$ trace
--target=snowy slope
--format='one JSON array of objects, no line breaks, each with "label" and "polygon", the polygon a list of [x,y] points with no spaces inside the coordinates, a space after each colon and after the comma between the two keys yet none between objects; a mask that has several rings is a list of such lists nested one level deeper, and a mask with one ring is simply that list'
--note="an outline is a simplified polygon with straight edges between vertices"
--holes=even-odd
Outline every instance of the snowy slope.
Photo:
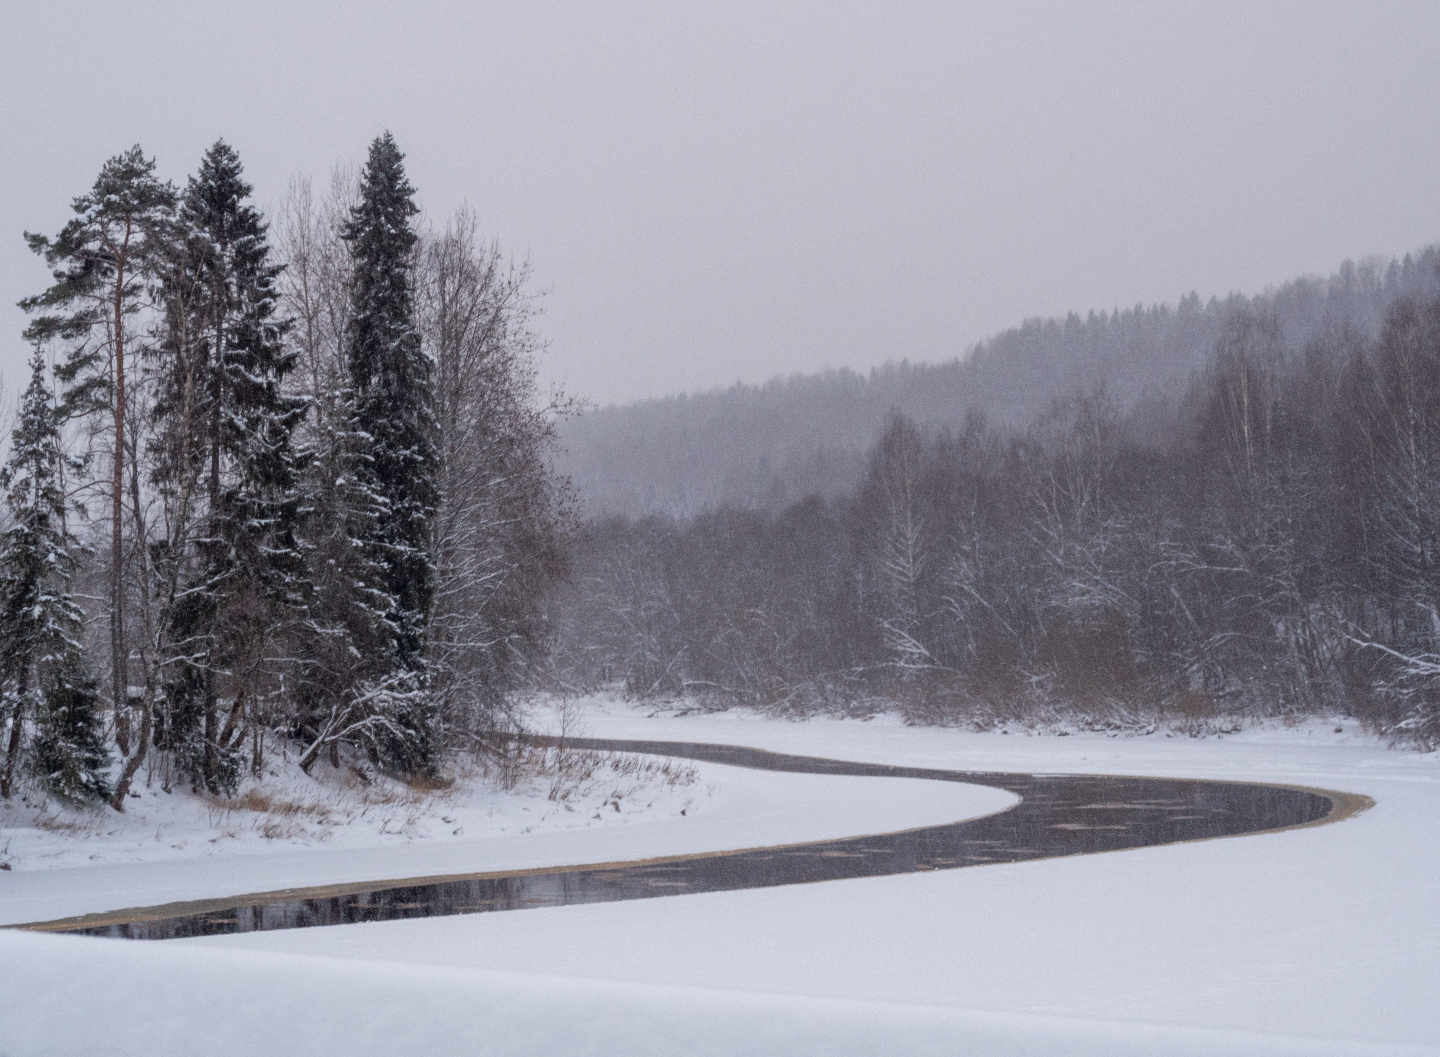
[{"label": "snowy slope", "polygon": [[253,1055],[427,1057],[789,1057],[879,1057],[885,1055],[1020,1057],[1405,1057],[1436,1052],[1432,1049],[1168,1028],[1152,1025],[969,1012],[941,1007],[779,996],[323,958],[0,932],[0,965],[11,967],[0,1003],[0,1046],[8,1057],[249,1057]]}]

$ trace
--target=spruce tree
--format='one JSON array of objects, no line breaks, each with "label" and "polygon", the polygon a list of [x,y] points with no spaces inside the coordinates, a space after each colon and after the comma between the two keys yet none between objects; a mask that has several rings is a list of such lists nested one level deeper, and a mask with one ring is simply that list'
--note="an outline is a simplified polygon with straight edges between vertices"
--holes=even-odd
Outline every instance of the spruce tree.
[{"label": "spruce tree", "polygon": [[155,409],[158,428],[152,446],[155,483],[170,497],[194,491],[200,508],[184,585],[168,618],[179,661],[168,682],[167,740],[196,781],[215,793],[231,790],[238,780],[239,748],[250,720],[257,672],[277,631],[287,626],[305,601],[304,561],[296,535],[299,512],[298,459],[291,438],[308,402],[282,391],[296,356],[282,342],[289,323],[277,317],[276,280],[283,268],[271,262],[265,221],[248,201],[251,191],[236,151],[217,140],[189,182],[178,213],[184,241],[177,240],[167,281],[167,338],[156,351],[159,397]]},{"label": "spruce tree", "polygon": [[13,523],[0,539],[0,671],[11,688],[6,695],[11,726],[0,789],[0,795],[11,796],[27,715],[33,718],[36,734],[31,754],[32,769],[49,791],[78,802],[108,796],[108,755],[105,748],[98,692],[81,644],[83,614],[67,589],[77,562],[78,540],[68,531],[64,474],[79,467],[62,453],[61,417],[47,385],[45,359],[37,347],[31,362],[33,377],[23,397],[8,462],[0,473]]},{"label": "spruce tree", "polygon": [[100,711],[101,700],[97,681],[85,656],[78,650],[66,650],[51,667],[44,694],[33,752],[32,768],[49,791],[74,802],[102,801],[110,797],[108,774],[110,761]]},{"label": "spruce tree", "polygon": [[298,682],[293,689],[294,729],[306,744],[298,761],[307,772],[326,749],[337,766],[341,744],[361,745],[376,762],[389,762],[391,744],[406,737],[407,729],[394,718],[405,714],[414,695],[426,693],[407,673],[395,673],[393,644],[395,600],[385,587],[385,572],[369,542],[378,535],[386,506],[371,484],[371,437],[356,430],[353,393],[346,389],[327,395],[322,404],[331,412],[318,417],[306,482],[308,487],[305,531],[311,592],[307,619],[303,622],[296,652],[302,659]]},{"label": "spruce tree", "polygon": [[435,588],[435,572],[430,550],[430,532],[437,501],[435,449],[431,391],[431,367],[415,325],[412,274],[415,233],[410,220],[418,212],[398,148],[389,132],[374,140],[362,177],[359,200],[341,234],[350,248],[354,271],[346,349],[354,419],[353,432],[369,437],[368,457],[356,464],[364,486],[374,493],[380,513],[367,544],[395,606],[389,615],[391,681],[401,693],[391,716],[393,729],[382,742],[381,763],[407,773],[433,769],[438,749],[438,721],[426,688],[426,641]]}]

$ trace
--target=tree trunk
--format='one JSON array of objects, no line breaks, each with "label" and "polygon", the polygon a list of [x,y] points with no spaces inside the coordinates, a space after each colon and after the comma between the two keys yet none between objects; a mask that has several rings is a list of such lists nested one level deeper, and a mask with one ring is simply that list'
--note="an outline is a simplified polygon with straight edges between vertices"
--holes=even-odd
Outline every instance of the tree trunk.
[{"label": "tree trunk", "polygon": [[8,799],[12,795],[13,785],[13,778],[21,744],[24,703],[28,693],[28,684],[29,664],[27,659],[18,680],[16,703],[8,745],[4,772],[0,779],[0,798]]},{"label": "tree trunk", "polygon": [[204,787],[210,792],[215,793],[215,778],[218,768],[217,738],[216,729],[217,718],[215,696],[210,690],[211,676],[207,669],[202,676],[204,685],[203,698],[204,703],[202,720],[203,750],[202,766]]},{"label": "tree trunk", "polygon": [[124,420],[126,401],[124,351],[124,256],[122,252],[117,263],[114,302],[115,385],[114,398],[114,436],[112,498],[112,534],[110,621],[112,660],[112,696],[115,710],[117,747],[123,757],[130,755],[128,686],[123,611],[123,508]]},{"label": "tree trunk", "polygon": [[146,750],[150,742],[153,712],[150,687],[146,687],[140,729],[134,754],[128,760],[117,785],[110,805],[116,810],[123,812],[124,802],[134,778],[146,755]]},{"label": "tree trunk", "polygon": [[[222,409],[224,398],[224,333],[221,318],[216,318],[214,330],[211,399],[209,430],[210,468],[208,487],[208,510],[211,556],[215,553],[219,530],[218,519],[220,507],[220,465],[222,430]],[[219,741],[228,737],[235,718],[234,709],[223,733],[218,735],[217,695],[215,674],[217,641],[217,610],[211,609],[206,661],[202,675],[204,704],[203,726],[204,738],[203,772],[205,785],[212,792],[217,792],[215,783],[219,765]],[[237,710],[243,692],[237,696],[236,705]]]}]

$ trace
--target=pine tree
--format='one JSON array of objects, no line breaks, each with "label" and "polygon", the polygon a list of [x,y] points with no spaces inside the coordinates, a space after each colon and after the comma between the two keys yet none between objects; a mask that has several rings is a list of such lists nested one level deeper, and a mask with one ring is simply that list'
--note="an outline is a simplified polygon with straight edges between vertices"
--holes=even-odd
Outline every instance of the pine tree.
[{"label": "pine tree", "polygon": [[146,302],[147,290],[170,237],[170,223],[175,197],[173,188],[155,179],[154,166],[138,145],[106,162],[90,192],[72,201],[74,216],[54,239],[26,233],[27,244],[53,269],[54,284],[46,291],[19,303],[28,312],[42,312],[25,331],[27,339],[38,343],[54,339],[68,344],[66,358],[56,375],[70,388],[65,395],[66,412],[110,412],[113,416],[110,471],[111,538],[109,615],[111,656],[111,697],[116,716],[116,743],[122,755],[128,756],[122,787],[143,761],[150,739],[151,712],[147,698],[138,736],[131,747],[127,663],[130,647],[125,628],[124,533],[125,432],[128,373],[126,356],[131,350],[136,315]]},{"label": "pine tree", "polygon": [[183,196],[179,219],[185,234],[167,278],[167,339],[157,351],[160,397],[154,410],[159,428],[152,444],[156,483],[170,496],[193,493],[200,508],[191,561],[168,623],[180,659],[166,689],[171,712],[166,737],[194,778],[215,793],[232,789],[238,779],[239,751],[249,722],[259,670],[277,630],[288,626],[305,601],[304,562],[295,533],[299,517],[298,458],[291,440],[308,402],[286,394],[281,387],[296,358],[282,342],[289,323],[276,317],[278,266],[271,263],[265,221],[251,204],[238,154],[221,140],[210,148]]},{"label": "pine tree", "polygon": [[361,197],[342,233],[350,249],[354,270],[346,359],[353,396],[354,433],[369,436],[369,457],[356,464],[365,488],[373,491],[381,513],[367,544],[395,606],[390,614],[392,671],[387,679],[401,694],[392,717],[396,730],[382,743],[381,763],[407,773],[432,769],[438,752],[438,719],[426,689],[426,647],[428,623],[434,602],[435,570],[429,549],[431,524],[437,503],[435,443],[431,393],[431,367],[415,325],[411,256],[417,237],[410,220],[418,211],[402,163],[403,157],[389,132],[374,140],[362,178]]},{"label": "pine tree", "polygon": [[6,694],[11,725],[0,795],[11,796],[17,761],[22,751],[26,712],[33,714],[37,733],[32,749],[32,768],[51,792],[79,802],[108,796],[108,761],[99,709],[99,696],[81,645],[83,615],[69,593],[68,584],[76,565],[79,544],[68,528],[63,473],[79,468],[62,454],[60,416],[47,385],[45,359],[37,347],[32,360],[32,380],[23,397],[9,460],[0,475],[13,523],[0,539],[0,671],[12,689]]}]

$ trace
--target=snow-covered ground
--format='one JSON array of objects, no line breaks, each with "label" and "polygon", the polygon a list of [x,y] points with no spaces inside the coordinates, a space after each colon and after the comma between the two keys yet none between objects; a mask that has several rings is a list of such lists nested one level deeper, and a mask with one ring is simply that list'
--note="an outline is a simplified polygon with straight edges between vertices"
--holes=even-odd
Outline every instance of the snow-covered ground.
[{"label": "snow-covered ground", "polygon": [[[590,704],[585,733],[602,736],[727,742],[844,759],[982,770],[1119,773],[1252,779],[1331,787],[1373,796],[1376,808],[1339,824],[1273,834],[1047,861],[761,890],[147,944],[0,932],[0,965],[23,967],[0,994],[0,1053],[158,1054],[204,1052],[497,1054],[960,1053],[995,1054],[1440,1053],[1440,841],[1440,763],[1435,756],[1389,750],[1349,726],[1316,723],[1254,730],[1224,739],[1045,737],[906,727],[894,720],[782,722],[739,713],[654,717],[600,700]],[[769,775],[704,765],[696,790],[716,786],[700,811],[622,826],[502,835],[511,848],[543,845],[554,863],[635,858],[642,831],[697,832],[735,803],[729,847],[770,843],[746,835],[781,831],[745,816],[827,784],[786,833],[799,840],[886,828],[856,817],[871,801],[891,802],[893,829],[924,823],[911,813],[951,790],[948,783]],[[352,849],[354,862],[385,862],[370,876],[406,876],[383,857],[394,849]],[[0,879],[58,878],[68,870],[15,870]],[[912,803],[892,802],[889,787],[921,787]],[[995,808],[957,790],[971,814]],[[701,848],[657,835],[647,847]],[[334,851],[294,852],[291,866]]]},{"label": "snow-covered ground", "polygon": [[463,760],[458,762],[449,787],[417,788],[348,766],[337,772],[321,762],[307,775],[291,760],[272,752],[263,777],[246,777],[233,798],[196,796],[181,782],[170,792],[159,777],[142,771],[122,814],[106,809],[74,810],[33,797],[0,804],[0,866],[25,871],[140,863],[180,863],[202,858],[244,859],[321,848],[365,851],[459,843],[461,839],[616,826],[641,818],[649,820],[695,813],[712,792],[698,782],[698,771],[681,760],[668,767],[650,757],[621,759],[571,756],[563,772],[555,767],[556,754],[532,752],[509,784]]},{"label": "snow-covered ground", "polygon": [[203,799],[148,790],[121,814],[106,810],[67,814],[62,828],[14,826],[0,830],[0,902],[0,925],[33,922],[93,912],[306,886],[597,863],[791,843],[939,824],[1004,810],[1018,799],[1001,789],[917,780],[877,783],[858,777],[797,775],[634,756],[604,756],[602,765],[583,780],[566,785],[563,799],[549,799],[552,776],[539,775],[506,792],[472,777],[439,794],[421,795],[378,781],[366,790],[344,789],[280,770],[247,802],[272,805],[270,811],[214,806]]}]

